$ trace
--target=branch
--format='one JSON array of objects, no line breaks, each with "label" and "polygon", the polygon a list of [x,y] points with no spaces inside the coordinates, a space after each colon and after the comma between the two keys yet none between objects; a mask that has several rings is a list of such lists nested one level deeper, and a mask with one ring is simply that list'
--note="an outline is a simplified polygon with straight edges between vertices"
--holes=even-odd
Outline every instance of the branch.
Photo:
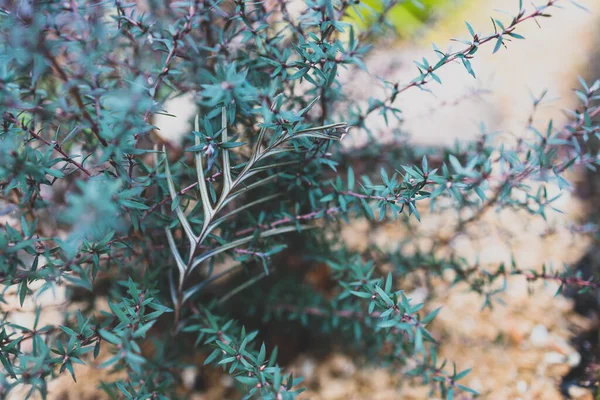
[{"label": "branch", "polygon": [[27,127],[23,124],[15,117],[10,113],[6,112],[3,116],[4,120],[14,124],[24,131],[28,132],[32,137],[40,141],[48,146],[52,148],[62,155],[66,161],[72,164],[87,175],[88,177],[92,175],[82,164],[72,159],[62,148],[59,144],[55,142],[51,142],[47,140],[38,134],[32,129]]},{"label": "branch", "polygon": [[432,74],[442,67],[458,59],[468,59],[473,58],[473,54],[478,50],[480,46],[504,36],[513,34],[516,26],[530,19],[542,16],[550,16],[543,12],[548,8],[554,6],[560,0],[548,0],[547,4],[538,8],[529,14],[525,15],[525,10],[520,10],[518,16],[513,19],[510,25],[501,30],[482,38],[477,35],[473,36],[473,42],[464,49],[448,54],[444,54],[443,58],[434,66],[431,66],[411,82],[403,86],[398,83],[394,83],[392,93],[388,98],[383,101],[377,102],[371,105],[364,114],[358,115],[354,122],[349,123],[350,126],[360,126],[369,114],[384,107],[390,107],[394,102],[397,96],[411,88],[416,87],[422,87],[434,80]]},{"label": "branch", "polygon": [[170,66],[175,57],[177,51],[179,47],[179,41],[185,37],[192,29],[192,22],[197,11],[197,0],[190,5],[189,11],[186,17],[186,21],[181,29],[180,29],[173,34],[173,41],[169,52],[165,60],[163,68],[157,77],[154,85],[152,91],[151,99],[152,101],[144,115],[144,121],[148,122],[152,111],[152,103],[156,97],[158,91],[164,79],[169,74]]},{"label": "branch", "polygon": [[[100,129],[98,123],[95,121],[87,110],[83,101],[81,94],[77,85],[73,84],[70,88],[69,91],[74,98],[80,111],[81,111],[83,118],[90,123],[92,132],[104,147],[108,146],[108,142],[100,135]],[[63,82],[67,85],[72,84],[71,80],[62,67],[43,42],[42,45],[42,53],[51,64]]]}]

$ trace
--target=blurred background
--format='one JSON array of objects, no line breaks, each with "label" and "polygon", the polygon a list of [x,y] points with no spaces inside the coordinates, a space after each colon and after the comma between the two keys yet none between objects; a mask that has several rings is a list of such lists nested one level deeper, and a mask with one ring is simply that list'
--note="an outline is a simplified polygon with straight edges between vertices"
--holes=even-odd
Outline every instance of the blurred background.
[{"label": "blurred background", "polygon": [[[582,1],[588,12],[568,3],[551,18],[525,25],[519,32],[527,39],[514,42],[494,55],[491,48],[480,51],[472,64],[478,79],[469,76],[461,65],[450,65],[439,74],[443,84],[432,86],[431,93],[417,90],[404,93],[396,102],[404,117],[401,126],[388,126],[374,118],[370,123],[377,126],[383,140],[392,140],[398,129],[408,136],[407,142],[412,144],[452,146],[456,141],[476,140],[483,129],[500,133],[499,140],[513,141],[531,134],[526,128],[531,120],[533,126],[545,126],[551,118],[556,126],[562,126],[566,118],[562,110],[576,107],[577,101],[573,91],[578,85],[578,76],[592,81],[600,77],[600,1]],[[555,295],[558,285],[532,285],[519,278],[509,280],[507,290],[502,296],[503,304],[481,311],[483,299],[460,285],[450,288],[449,279],[434,284],[435,296],[423,287],[415,287],[412,296],[432,297],[443,307],[434,330],[442,341],[441,356],[454,361],[463,368],[475,367],[467,382],[487,399],[594,399],[591,378],[598,377],[598,298]],[[580,269],[587,276],[598,275],[600,261],[593,223],[597,218],[597,175],[588,171],[577,171],[570,176],[575,188],[561,197],[559,207],[565,213],[549,215],[548,222],[522,213],[489,211],[481,222],[450,243],[451,251],[469,260],[474,265],[489,266],[511,262],[512,256],[522,268],[540,270],[544,263],[558,267],[566,263]],[[519,2],[503,0],[425,1],[423,9],[397,6],[393,14],[399,37],[394,43],[380,42],[366,64],[372,76],[381,76],[390,81],[406,82],[416,75],[415,60],[430,56],[432,41],[444,50],[453,44],[449,39],[469,37],[465,22],[469,22],[475,31],[486,34],[494,31],[490,18],[507,18],[503,11],[516,12]],[[332,399],[351,398],[360,399],[429,399],[427,388],[407,383],[398,393],[393,376],[384,371],[363,370],[345,356],[331,356],[328,364],[314,364],[314,378],[327,392],[316,392],[306,398]],[[349,228],[347,238],[357,246],[368,246],[362,238],[393,248],[407,235],[422,234],[423,248],[427,248],[427,234],[446,229],[443,218],[429,215],[410,232],[391,225],[373,230],[366,226]],[[347,83],[355,86],[357,98],[375,96],[364,89],[377,87],[377,82],[366,75],[360,79],[354,78]],[[544,93],[544,100],[533,114],[533,100]],[[366,378],[373,376],[388,384],[375,383]],[[298,366],[306,369],[310,362],[305,361]],[[361,393],[363,382],[371,384]],[[354,136],[358,145],[364,138]],[[586,226],[591,230],[572,228]],[[328,379],[339,384],[324,383]]]},{"label": "blurred background", "polygon": [[[525,24],[519,31],[527,40],[512,42],[494,55],[491,48],[482,49],[472,62],[477,78],[468,75],[460,63],[444,67],[439,75],[443,84],[430,86],[431,92],[416,90],[404,92],[394,104],[403,111],[403,123],[386,123],[375,114],[367,123],[381,141],[397,141],[399,133],[407,145],[452,146],[455,142],[477,140],[483,130],[499,132],[499,140],[511,142],[532,134],[526,127],[530,124],[544,128],[552,118],[556,127],[567,121],[563,111],[577,106],[575,93],[579,76],[591,81],[600,77],[600,0],[583,0],[586,11],[568,2],[550,18]],[[461,368],[475,367],[467,379],[466,385],[479,391],[484,399],[593,399],[595,392],[590,378],[598,377],[598,301],[593,298],[555,295],[558,286],[551,283],[534,285],[519,277],[509,280],[507,290],[500,297],[503,303],[482,311],[483,297],[466,290],[466,286],[450,286],[453,277],[446,277],[428,288],[416,284],[409,295],[417,302],[427,300],[429,309],[444,305],[433,330],[442,343],[439,356],[455,361]],[[600,272],[600,252],[595,256],[595,227],[588,231],[577,228],[594,222],[599,209],[595,191],[597,175],[586,171],[575,171],[571,177],[574,189],[561,197],[559,208],[565,212],[549,215],[547,222],[538,217],[506,210],[498,214],[491,209],[481,221],[450,242],[447,251],[483,267],[510,263],[513,256],[520,268],[540,270],[544,264],[560,267],[565,263],[576,266],[588,274]],[[432,41],[441,49],[461,46],[449,39],[469,37],[465,21],[483,35],[494,31],[490,17],[504,19],[518,11],[518,1],[500,0],[427,0],[419,7],[412,4],[398,4],[391,9],[390,18],[398,36],[387,35],[374,40],[375,48],[365,62],[370,73],[348,76],[346,86],[357,101],[367,103],[369,97],[383,98],[384,88],[379,78],[392,82],[408,82],[418,74],[414,60],[432,56]],[[429,388],[416,382],[401,382],[393,372],[357,365],[351,356],[334,352],[324,356],[312,354],[308,349],[293,360],[293,366],[306,380],[309,389],[304,399],[429,399]],[[358,250],[365,250],[371,242],[390,249],[398,248],[407,235],[420,237],[414,251],[427,251],[429,237],[449,229],[441,215],[424,215],[421,223],[409,228],[395,222],[375,227],[355,222],[345,232],[346,243]],[[372,21],[366,13],[354,13],[349,20],[360,29],[365,29]],[[368,137],[354,131],[344,145],[360,146]],[[384,6],[377,0],[367,0],[368,4],[380,12]],[[544,93],[544,100],[533,113],[533,101]],[[218,388],[214,397],[223,396]]]},{"label": "blurred background", "polygon": [[[403,93],[395,103],[403,112],[403,124],[387,126],[379,117],[367,122],[383,141],[392,141],[400,130],[410,145],[451,146],[457,141],[477,140],[482,130],[499,132],[499,140],[510,142],[529,135],[528,123],[543,128],[551,118],[556,126],[562,126],[567,118],[562,110],[576,108],[577,100],[573,90],[579,86],[578,75],[590,81],[600,78],[600,0],[581,1],[587,12],[568,2],[550,18],[527,24],[519,31],[527,40],[513,42],[495,54],[484,48],[472,62],[477,80],[467,74],[461,64],[450,65],[439,74],[443,84],[431,86],[431,92],[415,90]],[[594,399],[600,356],[598,328],[598,299],[591,296],[555,295],[558,285],[548,284],[533,285],[520,278],[509,279],[506,292],[501,296],[503,303],[482,311],[483,298],[460,285],[450,287],[450,276],[428,288],[415,286],[411,294],[413,298],[432,299],[431,309],[444,304],[433,332],[443,342],[439,354],[465,368],[474,367],[467,382],[487,399]],[[598,175],[589,171],[576,171],[571,176],[574,190],[561,195],[559,208],[565,213],[550,215],[547,222],[524,213],[490,211],[466,233],[452,240],[447,250],[483,267],[510,263],[513,256],[520,268],[541,270],[543,263],[559,267],[566,263],[579,269],[585,276],[598,275],[600,268],[600,254],[597,250],[595,222],[599,211],[597,197]],[[377,76],[392,82],[408,82],[417,74],[414,60],[432,56],[432,41],[442,49],[461,45],[449,39],[469,37],[465,22],[469,22],[475,31],[486,34],[494,31],[490,17],[503,19],[518,9],[518,1],[497,0],[423,1],[424,8],[397,5],[391,15],[399,36],[393,41],[379,39],[366,63],[370,74],[348,80],[358,100],[381,96]],[[305,357],[295,363],[300,372],[312,378],[314,390],[305,397],[312,399],[429,399],[428,388],[413,382],[397,387],[398,380],[388,371],[361,368],[347,356],[335,353],[322,362]],[[372,230],[368,225],[348,227],[347,242],[359,248],[374,243],[394,249],[409,235],[420,235],[420,250],[427,250],[428,237],[448,229],[442,216],[427,215],[409,230],[392,223]],[[533,113],[533,100],[544,94],[544,100]],[[354,134],[352,145],[360,145],[366,138]],[[359,28],[370,22],[357,19]]]}]

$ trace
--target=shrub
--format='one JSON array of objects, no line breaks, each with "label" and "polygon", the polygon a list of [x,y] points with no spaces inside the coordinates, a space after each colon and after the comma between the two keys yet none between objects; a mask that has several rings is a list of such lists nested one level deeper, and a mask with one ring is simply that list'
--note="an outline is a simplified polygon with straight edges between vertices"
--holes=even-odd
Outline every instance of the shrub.
[{"label": "shrub", "polygon": [[[440,259],[429,253],[406,254],[373,248],[365,255],[346,248],[338,233],[350,220],[419,219],[427,204],[432,213],[455,209],[457,235],[490,209],[517,208],[544,218],[555,206],[546,185],[568,186],[563,173],[575,167],[595,168],[598,156],[585,145],[598,134],[600,80],[575,91],[581,102],[564,128],[549,123],[532,141],[503,146],[485,131],[480,140],[449,150],[379,144],[366,121],[368,116],[402,119],[394,99],[405,90],[425,90],[440,82],[437,71],[456,61],[475,77],[470,61],[485,46],[496,52],[522,38],[518,27],[525,21],[546,17],[562,1],[554,0],[527,10],[520,1],[514,18],[492,21],[490,34],[479,34],[467,23],[468,36],[457,51],[435,49],[431,57],[417,62],[417,77],[408,83],[386,83],[388,96],[361,106],[345,94],[338,72],[360,68],[376,33],[387,32],[385,13],[374,16],[375,24],[357,33],[344,19],[347,12],[366,13],[360,1],[307,1],[304,10],[292,16],[288,2],[204,1],[151,2],[151,11],[137,15],[135,3],[74,1],[8,2],[1,9],[0,103],[3,111],[0,138],[0,181],[3,199],[1,215],[11,216],[0,235],[1,301],[34,304],[40,294],[64,287],[68,303],[61,323],[42,325],[43,309],[37,305],[34,326],[19,326],[13,317],[19,306],[5,310],[0,329],[0,392],[4,397],[19,386],[46,397],[48,381],[65,372],[75,376],[74,365],[98,360],[116,376],[101,387],[112,399],[180,398],[181,370],[193,362],[196,351],[206,354],[205,363],[224,368],[247,398],[293,399],[302,391],[301,381],[277,363],[277,349],[262,341],[262,333],[244,325],[298,323],[335,340],[374,363],[395,367],[431,385],[433,390],[449,399],[459,393],[475,396],[476,392],[460,383],[469,371],[449,367],[436,356],[437,343],[427,329],[440,309],[426,313],[397,284],[416,271],[432,277],[450,269],[491,307],[499,283],[512,274],[595,291],[599,285],[568,272],[520,270],[517,265],[501,266],[491,273],[452,257]],[[194,96],[198,115],[180,147],[154,128],[151,121],[171,95],[188,93]],[[299,278],[307,270],[325,262],[332,284],[326,291]],[[338,144],[345,136],[365,132],[369,135],[368,146],[345,150]],[[380,174],[351,164],[360,159],[381,169]],[[107,309],[96,309],[97,298],[108,298]],[[385,262],[393,266],[387,275],[377,268]],[[383,13],[397,2],[386,0]],[[302,263],[300,270],[292,266],[294,259]]]}]

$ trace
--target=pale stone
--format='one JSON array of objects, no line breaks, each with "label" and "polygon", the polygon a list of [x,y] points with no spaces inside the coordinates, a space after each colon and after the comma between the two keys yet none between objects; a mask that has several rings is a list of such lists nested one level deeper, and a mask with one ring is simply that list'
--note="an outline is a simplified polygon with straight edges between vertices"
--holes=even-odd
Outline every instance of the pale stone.
[{"label": "pale stone", "polygon": [[557,364],[561,364],[565,363],[566,359],[566,358],[563,354],[556,352],[552,351],[554,352],[549,352],[544,355],[544,363],[548,365]]},{"label": "pale stone", "polygon": [[420,287],[406,294],[406,296],[410,299],[410,303],[413,304],[417,304],[424,303],[427,298],[429,294],[428,288],[424,287]]},{"label": "pale stone", "polygon": [[537,325],[532,331],[530,337],[530,342],[536,347],[542,347],[546,346],[549,340],[549,336],[548,331],[544,325]]},{"label": "pale stone", "polygon": [[193,93],[187,94],[171,98],[165,103],[164,107],[168,115],[156,114],[154,117],[154,125],[158,128],[156,134],[164,140],[179,146],[185,135],[190,135],[193,128],[191,121],[196,112],[196,108]]},{"label": "pale stone", "polygon": [[184,368],[181,374],[182,382],[186,389],[191,390],[194,386],[197,375],[197,369],[194,367],[187,367],[189,368]]},{"label": "pale stone", "polygon": [[591,390],[589,389],[573,385],[569,387],[568,392],[571,398],[575,399],[584,400],[592,400],[593,398],[593,394]]},{"label": "pale stone", "polygon": [[345,377],[349,377],[353,375],[356,371],[356,367],[350,358],[344,355],[338,353],[334,355],[331,359],[329,363],[331,373],[337,376]]},{"label": "pale stone", "polygon": [[581,361],[581,357],[582,358],[580,353],[576,351],[570,353],[567,358],[567,364],[572,367],[575,367],[579,365]]}]

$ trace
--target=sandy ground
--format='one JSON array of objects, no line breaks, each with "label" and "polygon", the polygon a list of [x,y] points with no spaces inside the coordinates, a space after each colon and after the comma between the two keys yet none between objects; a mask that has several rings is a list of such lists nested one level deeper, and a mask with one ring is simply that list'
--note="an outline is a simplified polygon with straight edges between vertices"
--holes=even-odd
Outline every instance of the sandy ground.
[{"label": "sandy ground", "polygon": [[[505,141],[523,136],[532,108],[531,94],[536,96],[548,89],[547,103],[535,113],[535,122],[543,126],[552,118],[559,127],[564,119],[561,109],[576,105],[572,89],[577,86],[577,75],[584,74],[594,56],[600,28],[600,2],[587,1],[591,15],[571,6],[553,13],[555,17],[540,22],[542,30],[534,23],[524,25],[519,31],[527,40],[513,42],[493,56],[491,48],[481,50],[473,64],[478,80],[471,78],[460,64],[448,66],[439,75],[444,85],[431,85],[432,93],[413,90],[399,97],[396,104],[404,111],[404,127],[414,143],[451,145],[456,140],[472,140],[479,134],[479,125],[482,121],[490,131],[501,131]],[[452,276],[435,283],[435,293],[427,293],[426,288],[415,288],[414,296],[424,298],[429,310],[444,305],[434,325],[435,336],[443,339],[440,351],[441,356],[456,362],[462,368],[475,368],[464,382],[488,399],[562,399],[558,386],[561,377],[582,358],[568,342],[576,333],[588,328],[595,322],[574,314],[572,301],[562,296],[554,297],[557,285],[529,284],[521,277],[513,277],[501,299],[506,303],[481,312],[483,299],[460,285],[449,288]],[[492,270],[500,263],[509,262],[512,254],[521,268],[539,269],[543,263],[559,266],[576,262],[584,255],[590,243],[587,238],[570,232],[566,227],[584,217],[587,205],[571,193],[564,193],[559,207],[567,214],[553,214],[547,223],[524,213],[489,211],[481,221],[449,244],[453,252]],[[338,354],[311,369],[311,359],[299,360],[298,369],[308,373],[311,390],[304,399],[430,399],[428,389],[413,382],[398,388],[399,379],[382,370],[358,368],[348,357]],[[462,21],[468,20],[477,32],[490,33],[493,28],[488,16],[503,17],[493,9],[510,7],[513,12],[517,2],[487,0],[472,2],[448,20],[443,20],[426,35],[414,43],[375,52],[367,64],[371,72],[393,82],[406,82],[416,75],[413,61],[425,56],[433,60],[430,44],[433,40],[443,49],[451,37],[464,37],[469,34]],[[370,241],[390,248],[408,235],[421,234],[424,238],[448,228],[442,215],[428,215],[409,232],[398,224],[387,224],[371,232],[366,224],[355,223],[344,233],[348,243],[358,249],[364,248]],[[383,141],[391,137],[394,126],[387,127],[374,117],[370,125],[379,127],[378,135]],[[377,85],[366,77],[353,89],[359,99],[365,88]],[[575,398],[592,399],[591,392],[573,386],[569,393]],[[355,135],[353,145],[360,145],[365,136]],[[555,230],[551,235],[546,234],[551,226]],[[427,239],[417,246],[427,246]]]},{"label": "sandy ground", "polygon": [[[412,89],[399,96],[395,104],[402,110],[404,117],[403,129],[410,134],[414,143],[431,144],[453,144],[455,140],[471,140],[477,136],[481,122],[492,130],[499,130],[521,136],[532,108],[531,95],[537,96],[547,89],[547,99],[554,99],[539,110],[536,116],[539,121],[555,120],[556,126],[560,126],[562,108],[574,104],[572,89],[577,86],[577,75],[585,73],[594,58],[600,32],[600,1],[588,0],[583,2],[592,13],[588,13],[564,1],[565,8],[552,10],[553,17],[539,20],[540,29],[533,20],[520,25],[517,32],[525,36],[526,40],[515,40],[492,55],[493,45],[481,48],[471,63],[478,79],[473,79],[459,62],[446,66],[438,73],[443,85],[435,83],[428,86],[432,93]],[[391,48],[381,48],[370,54],[367,64],[371,75],[382,77],[391,82],[408,82],[418,74],[414,60],[420,60],[424,57],[433,62],[438,60],[432,49],[432,42],[442,49],[462,49],[464,45],[449,40],[453,38],[466,39],[470,36],[463,21],[469,21],[476,33],[487,34],[494,32],[490,16],[508,23],[511,18],[498,10],[508,10],[512,16],[518,7],[518,1],[496,0],[470,1],[426,30],[414,41]],[[357,78],[354,73],[348,83],[353,89],[353,98],[366,100],[366,97],[384,98],[382,86],[374,79],[362,74]],[[370,126],[379,128],[377,135],[384,141],[395,127],[392,123],[387,129],[382,119],[375,115],[370,122]],[[492,92],[478,96],[470,94],[476,91]],[[353,134],[354,140],[361,141],[360,135]]]}]

